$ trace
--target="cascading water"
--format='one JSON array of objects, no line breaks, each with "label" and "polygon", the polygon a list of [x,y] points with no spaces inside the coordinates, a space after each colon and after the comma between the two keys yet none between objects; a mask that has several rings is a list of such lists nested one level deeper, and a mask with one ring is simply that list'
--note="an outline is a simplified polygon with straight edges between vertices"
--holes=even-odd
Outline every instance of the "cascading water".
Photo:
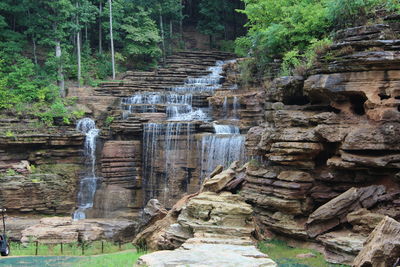
[{"label": "cascading water", "polygon": [[177,166],[181,161],[188,158],[191,152],[192,140],[192,124],[187,122],[171,122],[166,124],[158,123],[150,123],[144,124],[143,135],[143,177],[145,177],[145,203],[152,198],[157,198],[165,203],[169,197],[169,183],[176,175],[178,167]]},{"label": "cascading water", "polygon": [[240,104],[238,100],[238,97],[236,96],[234,96],[233,103],[233,114],[232,119],[237,120],[239,119],[238,112],[239,107],[240,109]]},{"label": "cascading water", "polygon": [[78,194],[78,208],[73,215],[73,219],[76,220],[85,219],[86,217],[85,211],[93,206],[93,201],[97,186],[98,178],[95,171],[96,169],[96,141],[100,130],[96,128],[95,121],[89,118],[85,118],[78,121],[76,129],[78,131],[85,134],[84,152],[86,167],[85,175],[80,181],[80,186]]},{"label": "cascading water", "polygon": [[215,134],[208,135],[203,137],[201,143],[201,162],[202,170],[201,172],[203,177],[211,172],[219,165],[227,167],[234,161],[240,161],[244,159],[245,155],[245,149],[244,145],[245,137],[240,134],[240,130],[237,126],[229,125],[220,125],[214,124]]},{"label": "cascading water", "polygon": [[[195,138],[193,121],[210,121],[211,119],[206,109],[193,107],[193,96],[210,95],[217,89],[221,88],[223,65],[232,61],[218,61],[215,66],[208,68],[210,74],[197,78],[188,78],[184,85],[170,88],[165,92],[158,92],[138,93],[129,98],[123,99],[122,106],[125,119],[132,113],[165,112],[167,116],[167,122],[161,123],[148,123],[143,126],[143,173],[145,193],[145,203],[152,198],[157,198],[165,204],[178,193],[170,191],[176,186],[171,186],[170,182],[179,183],[180,188],[187,191],[191,176],[191,169],[195,169],[196,159],[192,150]],[[224,164],[241,158],[244,137],[240,135],[238,127],[215,125],[218,138],[213,135],[203,140],[203,155],[209,154],[211,158],[204,164],[208,166],[204,173],[223,160]],[[206,150],[208,142],[210,149]]]},{"label": "cascading water", "polygon": [[177,92],[184,93],[211,93],[217,89],[221,88],[221,79],[224,77],[220,74],[223,72],[223,66],[228,63],[233,61],[217,61],[215,66],[207,68],[209,72],[210,71],[209,75],[197,78],[189,78],[183,86],[171,88],[170,90]]}]

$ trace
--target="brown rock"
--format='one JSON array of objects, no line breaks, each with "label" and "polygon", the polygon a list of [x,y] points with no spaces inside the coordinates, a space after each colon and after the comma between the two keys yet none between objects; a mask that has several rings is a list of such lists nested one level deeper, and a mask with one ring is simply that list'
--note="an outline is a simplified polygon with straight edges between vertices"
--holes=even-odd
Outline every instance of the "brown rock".
[{"label": "brown rock", "polygon": [[314,180],[309,173],[298,171],[282,171],[277,178],[281,180],[289,181],[294,182],[313,182]]},{"label": "brown rock", "polygon": [[368,187],[358,188],[352,188],[320,207],[310,215],[307,224],[307,232],[312,238],[331,229],[343,222],[347,221],[346,214],[359,209],[372,207],[377,202],[379,197],[385,193],[385,187],[373,185]]},{"label": "brown rock", "polygon": [[394,266],[395,262],[400,258],[400,223],[391,218],[386,216],[377,226],[365,242],[364,247],[354,260],[353,266],[360,267],[364,266],[385,267],[390,266]]},{"label": "brown rock", "polygon": [[371,212],[366,209],[360,209],[355,211],[348,214],[347,217],[347,221],[353,225],[353,231],[363,233],[369,235],[372,231],[382,220],[385,216],[381,214]]},{"label": "brown rock", "polygon": [[324,254],[328,262],[339,264],[351,264],[356,256],[363,247],[363,243],[367,238],[363,235],[354,233],[350,231],[346,230],[339,230],[320,235],[316,239],[324,245]]}]

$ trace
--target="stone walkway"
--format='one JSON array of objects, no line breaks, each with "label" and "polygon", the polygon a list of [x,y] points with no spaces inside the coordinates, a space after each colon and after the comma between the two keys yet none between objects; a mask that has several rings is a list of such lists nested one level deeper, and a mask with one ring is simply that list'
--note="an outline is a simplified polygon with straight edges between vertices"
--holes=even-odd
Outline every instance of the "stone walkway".
[{"label": "stone walkway", "polygon": [[182,245],[181,248],[171,251],[160,251],[145,255],[140,258],[139,263],[151,267],[176,267],[180,266],[185,267],[189,266],[194,267],[259,267],[257,266],[274,267],[278,265],[266,255],[257,250],[256,246],[247,246],[223,244],[190,244],[190,239],[188,242]]}]

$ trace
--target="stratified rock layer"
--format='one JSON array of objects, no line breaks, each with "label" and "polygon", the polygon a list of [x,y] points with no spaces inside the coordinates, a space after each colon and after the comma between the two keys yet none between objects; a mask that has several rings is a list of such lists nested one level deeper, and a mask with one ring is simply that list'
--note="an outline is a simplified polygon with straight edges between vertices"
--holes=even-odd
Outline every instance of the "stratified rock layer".
[{"label": "stratified rock layer", "polygon": [[350,264],[362,248],[365,240],[377,224],[387,215],[396,220],[400,220],[400,185],[398,177],[400,170],[400,113],[399,86],[400,82],[399,57],[399,41],[388,39],[399,33],[399,24],[393,21],[386,24],[363,26],[340,31],[336,36],[335,42],[327,51],[327,56],[321,54],[311,71],[305,76],[280,77],[273,80],[265,87],[264,121],[249,130],[246,140],[247,151],[254,159],[247,171],[243,188],[240,192],[247,202],[253,205],[258,238],[275,236],[320,246],[330,262]]},{"label": "stratified rock layer", "polygon": [[214,176],[204,181],[203,190],[208,190],[192,196],[187,197],[178,202],[165,218],[151,225],[136,237],[134,241],[137,245],[145,245],[151,249],[176,249],[172,251],[158,251],[141,257],[139,263],[148,266],[235,266],[277,266],[274,262],[265,255],[257,250],[250,237],[254,227],[251,217],[253,211],[250,205],[245,203],[240,195],[224,191],[220,191],[227,186],[234,177],[240,174],[243,169],[239,169],[237,173],[234,169],[229,169],[222,172],[215,171]]}]

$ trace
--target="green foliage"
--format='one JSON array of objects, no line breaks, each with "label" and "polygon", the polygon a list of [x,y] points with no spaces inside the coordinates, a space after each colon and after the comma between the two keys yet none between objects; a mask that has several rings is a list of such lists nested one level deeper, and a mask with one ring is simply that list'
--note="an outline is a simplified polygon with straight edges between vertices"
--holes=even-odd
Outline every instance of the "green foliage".
[{"label": "green foliage", "polygon": [[110,126],[115,119],[114,117],[110,116],[108,116],[105,121],[105,126],[108,126],[106,127]]},{"label": "green foliage", "polygon": [[378,19],[375,15],[377,10],[386,10],[390,12],[399,12],[400,4],[398,0],[356,0],[352,1],[342,0],[284,0],[280,1],[268,0],[241,0],[246,4],[245,9],[239,11],[248,17],[247,26],[249,31],[246,37],[242,37],[236,40],[236,52],[242,56],[248,54],[256,59],[256,72],[258,76],[265,76],[270,72],[269,65],[278,59],[282,60],[281,75],[291,75],[297,72],[305,73],[322,53],[326,52],[331,42],[330,32],[338,28],[357,25],[365,23],[369,20]]},{"label": "green foliage", "polygon": [[7,169],[6,174],[8,176],[14,176],[18,174],[14,169]]},{"label": "green foliage", "polygon": [[235,53],[240,57],[244,57],[248,56],[252,46],[252,43],[251,38],[247,37],[240,37],[235,40]]},{"label": "green foliage", "polygon": [[[258,246],[261,252],[265,253],[280,266],[316,267],[333,267],[338,266],[345,267],[345,265],[330,264],[326,262],[322,254],[316,251],[308,249],[298,248],[288,246],[285,242],[277,240],[269,240],[271,241],[260,242]],[[311,253],[315,255],[315,257],[307,258],[297,258],[296,256],[299,254],[305,254],[307,253]]]},{"label": "green foliage", "polygon": [[235,51],[235,41],[231,40],[222,40],[218,42],[218,50],[227,52],[234,53]]},{"label": "green foliage", "polygon": [[[86,256],[93,255],[99,255],[103,253],[101,249],[102,245],[102,241],[94,241],[96,242],[84,243],[75,243],[63,244],[63,250],[61,254],[61,244],[49,244],[49,245],[38,243],[38,255],[53,256],[58,256],[62,255],[71,256],[82,256],[82,246],[85,246],[84,252]],[[29,243],[25,244],[15,243],[17,242],[11,242],[11,252],[13,256],[28,256],[36,254],[36,244],[32,238]],[[134,249],[136,248],[130,243],[122,244],[120,249],[119,244],[107,241],[103,241],[103,249],[104,253],[114,253],[120,251],[126,250],[130,250],[129,253],[135,254]]]},{"label": "green foliage", "polygon": [[369,19],[374,17],[377,10],[382,9],[387,9],[391,11],[396,11],[400,10],[400,3],[396,0],[354,0],[350,1],[342,0],[332,0],[330,1],[326,0],[327,3],[328,17],[333,26],[337,28],[340,28],[365,24]]},{"label": "green foliage", "polygon": [[124,54],[129,62],[134,62],[133,66],[140,69],[146,69],[150,67],[154,67],[156,65],[156,61],[161,55],[161,51],[157,44],[161,41],[155,22],[149,17],[149,12],[147,12],[141,8],[137,8],[134,13],[124,18],[121,27],[125,34],[124,43]]}]

